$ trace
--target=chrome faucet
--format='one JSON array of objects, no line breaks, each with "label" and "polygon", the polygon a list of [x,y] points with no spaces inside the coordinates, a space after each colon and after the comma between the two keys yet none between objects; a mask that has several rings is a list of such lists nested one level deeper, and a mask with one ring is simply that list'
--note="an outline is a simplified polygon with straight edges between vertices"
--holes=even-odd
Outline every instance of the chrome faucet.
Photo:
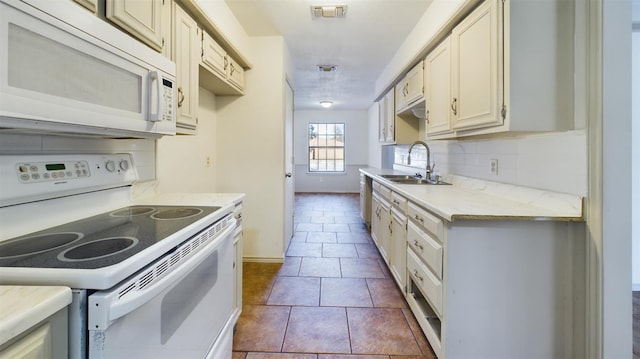
[{"label": "chrome faucet", "polygon": [[425,142],[421,141],[415,141],[415,142],[411,144],[408,151],[407,164],[408,165],[412,164],[411,163],[411,152],[414,146],[417,144],[423,145],[426,149],[427,156],[426,173],[426,178],[427,180],[431,180],[431,173],[433,169],[433,166],[431,165],[430,158],[430,149],[428,145]]}]

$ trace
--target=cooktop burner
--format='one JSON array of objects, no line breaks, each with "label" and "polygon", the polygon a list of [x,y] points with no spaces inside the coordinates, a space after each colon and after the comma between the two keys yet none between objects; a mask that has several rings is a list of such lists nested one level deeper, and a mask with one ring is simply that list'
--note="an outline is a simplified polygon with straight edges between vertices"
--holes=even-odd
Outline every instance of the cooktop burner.
[{"label": "cooktop burner", "polygon": [[136,254],[220,209],[222,207],[190,206],[130,206],[29,234],[0,242],[0,266],[5,267],[68,268],[85,269],[96,269],[116,264]]}]

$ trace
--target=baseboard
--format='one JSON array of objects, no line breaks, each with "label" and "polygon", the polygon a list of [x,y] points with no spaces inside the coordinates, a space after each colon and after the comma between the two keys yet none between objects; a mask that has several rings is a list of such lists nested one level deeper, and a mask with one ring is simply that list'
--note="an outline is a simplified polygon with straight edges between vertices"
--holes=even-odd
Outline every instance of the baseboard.
[{"label": "baseboard", "polygon": [[284,263],[284,258],[282,257],[249,257],[245,256],[244,258],[243,256],[243,262],[250,263],[276,263],[280,264]]}]

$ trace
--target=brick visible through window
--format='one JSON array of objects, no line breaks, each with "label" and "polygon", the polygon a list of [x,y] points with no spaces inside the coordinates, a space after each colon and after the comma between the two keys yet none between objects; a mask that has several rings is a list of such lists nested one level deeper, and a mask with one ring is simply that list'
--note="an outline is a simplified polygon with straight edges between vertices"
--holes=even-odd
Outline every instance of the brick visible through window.
[{"label": "brick visible through window", "polygon": [[309,172],[345,172],[344,152],[345,123],[309,123],[308,128],[309,167]]}]

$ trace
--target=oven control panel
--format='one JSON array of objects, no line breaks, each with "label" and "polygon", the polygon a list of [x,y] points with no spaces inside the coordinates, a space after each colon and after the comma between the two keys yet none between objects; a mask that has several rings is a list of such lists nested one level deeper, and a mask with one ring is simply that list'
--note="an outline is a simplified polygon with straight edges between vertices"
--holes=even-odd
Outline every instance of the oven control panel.
[{"label": "oven control panel", "polygon": [[49,155],[0,155],[0,181],[3,185],[4,190],[0,192],[0,207],[8,205],[95,191],[102,189],[121,187],[130,185],[137,180],[137,173],[130,154],[124,153],[120,154],[89,154],[75,155],[71,154]]},{"label": "oven control panel", "polygon": [[88,161],[80,161],[58,162],[53,163],[47,162],[28,162],[18,163],[16,166],[17,173],[19,180],[23,183],[31,183],[47,181],[53,181],[78,178],[83,177],[91,177],[91,172]]}]

